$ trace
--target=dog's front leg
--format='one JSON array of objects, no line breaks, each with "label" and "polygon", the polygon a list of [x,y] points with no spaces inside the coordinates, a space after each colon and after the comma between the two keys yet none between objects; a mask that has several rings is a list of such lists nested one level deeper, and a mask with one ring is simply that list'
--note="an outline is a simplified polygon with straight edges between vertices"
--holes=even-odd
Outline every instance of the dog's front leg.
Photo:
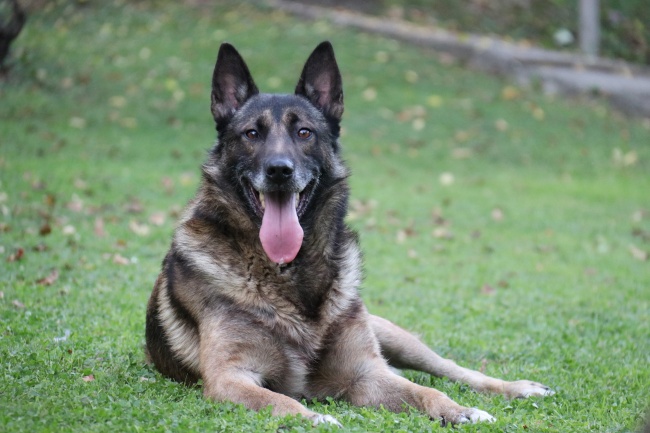
[{"label": "dog's front leg", "polygon": [[370,324],[380,344],[382,352],[392,367],[410,369],[426,372],[438,377],[446,377],[454,381],[465,383],[476,391],[498,393],[510,398],[526,398],[532,396],[546,396],[555,394],[550,388],[540,383],[524,380],[510,382],[488,376],[480,372],[465,368],[458,365],[453,361],[442,357],[434,352],[413,335],[389,321],[377,316],[370,316]]},{"label": "dog's front leg", "polygon": [[495,420],[489,414],[478,409],[460,406],[440,391],[415,384],[392,372],[380,352],[378,343],[371,329],[367,313],[363,309],[356,318],[351,314],[346,320],[337,322],[337,327],[332,333],[333,337],[310,383],[313,395],[322,398],[329,396],[344,399],[355,405],[381,407],[397,412],[403,411],[407,406],[411,406],[427,414],[432,418],[441,420],[443,424],[449,423],[453,424]]},{"label": "dog's front leg", "polygon": [[249,409],[258,411],[271,405],[273,416],[300,415],[311,420],[313,424],[326,423],[341,425],[335,418],[311,411],[297,401],[290,397],[263,387],[264,382],[281,380],[286,369],[291,367],[285,364],[281,351],[270,338],[258,329],[240,325],[226,324],[221,322],[202,326],[200,333],[200,368],[205,397],[217,402],[228,401],[243,405]]}]

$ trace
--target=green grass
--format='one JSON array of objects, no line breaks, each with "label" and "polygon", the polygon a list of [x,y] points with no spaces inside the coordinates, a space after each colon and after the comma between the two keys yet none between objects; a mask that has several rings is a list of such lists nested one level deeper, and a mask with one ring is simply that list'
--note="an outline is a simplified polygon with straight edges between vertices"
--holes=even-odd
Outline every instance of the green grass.
[{"label": "green grass", "polygon": [[[310,423],[300,419],[276,419],[229,404],[218,405],[204,401],[200,390],[171,383],[143,362],[145,304],[170,240],[176,214],[196,189],[200,164],[215,135],[209,109],[210,76],[219,43],[225,39],[240,48],[262,90],[291,92],[306,56],[321,39],[333,41],[343,73],[346,95],[343,142],[352,172],[353,212],[349,220],[360,234],[367,264],[363,295],[371,311],[413,330],[436,350],[466,366],[508,379],[532,378],[553,387],[558,393],[550,398],[512,401],[471,392],[466,386],[408,371],[410,379],[442,390],[461,404],[479,407],[498,417],[495,424],[460,427],[465,432],[633,432],[641,423],[650,402],[650,262],[641,259],[650,249],[650,124],[621,117],[602,104],[544,98],[537,90],[512,89],[506,82],[440,63],[435,53],[393,41],[249,7],[226,4],[201,9],[166,2],[112,2],[57,6],[33,15],[14,47],[14,65],[9,80],[0,84],[0,431],[310,431]],[[419,413],[396,414],[333,402],[307,402],[314,410],[333,414],[346,426],[342,431],[443,431]],[[49,285],[39,281],[55,270],[59,276]],[[22,259],[11,261],[22,248]]]}]

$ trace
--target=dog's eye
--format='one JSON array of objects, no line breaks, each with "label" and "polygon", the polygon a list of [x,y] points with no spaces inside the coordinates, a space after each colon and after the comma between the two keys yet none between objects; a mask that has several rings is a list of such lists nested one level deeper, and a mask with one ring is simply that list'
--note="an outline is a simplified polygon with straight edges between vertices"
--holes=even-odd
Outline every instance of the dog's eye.
[{"label": "dog's eye", "polygon": [[253,140],[259,138],[259,132],[253,129],[250,129],[245,132],[245,136],[249,139]]},{"label": "dog's eye", "polygon": [[305,128],[301,128],[298,132],[298,137],[302,139],[309,139],[312,135],[312,131],[309,131],[311,130]]}]

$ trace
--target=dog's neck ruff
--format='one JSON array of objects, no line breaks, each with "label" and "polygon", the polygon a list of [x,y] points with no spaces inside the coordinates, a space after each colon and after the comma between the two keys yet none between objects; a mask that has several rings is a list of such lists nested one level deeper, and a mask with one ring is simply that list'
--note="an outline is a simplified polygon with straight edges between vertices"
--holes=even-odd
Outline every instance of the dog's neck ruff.
[{"label": "dog's neck ruff", "polygon": [[294,260],[299,251],[302,244],[303,236],[303,230],[299,223],[296,208],[296,194],[291,192],[271,192],[264,195],[265,206],[261,229],[259,235],[263,248],[270,260],[281,265],[286,264]]}]

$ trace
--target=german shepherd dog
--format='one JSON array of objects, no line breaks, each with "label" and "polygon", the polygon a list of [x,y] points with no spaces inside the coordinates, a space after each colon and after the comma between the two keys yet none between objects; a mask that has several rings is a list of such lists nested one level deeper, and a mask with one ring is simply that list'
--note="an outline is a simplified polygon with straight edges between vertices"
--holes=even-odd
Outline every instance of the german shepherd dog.
[{"label": "german shepherd dog", "polygon": [[148,358],[168,378],[191,384],[202,378],[204,395],[211,400],[237,402],[254,411],[271,406],[273,416],[301,415],[316,423],[340,424],[333,417],[316,413],[299,403],[297,399],[343,399],[355,405],[374,406],[400,412],[410,405],[444,424],[495,420],[482,410],[460,406],[440,391],[411,383],[388,366],[417,370],[466,383],[476,391],[500,393],[511,398],[553,394],[547,386],[529,381],[507,382],[459,366],[433,352],[414,336],[390,322],[368,313],[357,291],[362,279],[362,262],[357,236],[345,223],[349,190],[347,179],[350,173],[342,161],[339,133],[343,107],[342,80],[331,43],[323,41],[306,61],[294,94],[260,94],[245,63],[233,46],[224,43],[220,48],[212,80],[211,107],[219,139],[209,153],[198,192],[181,217],[147,306],[146,335]]}]

